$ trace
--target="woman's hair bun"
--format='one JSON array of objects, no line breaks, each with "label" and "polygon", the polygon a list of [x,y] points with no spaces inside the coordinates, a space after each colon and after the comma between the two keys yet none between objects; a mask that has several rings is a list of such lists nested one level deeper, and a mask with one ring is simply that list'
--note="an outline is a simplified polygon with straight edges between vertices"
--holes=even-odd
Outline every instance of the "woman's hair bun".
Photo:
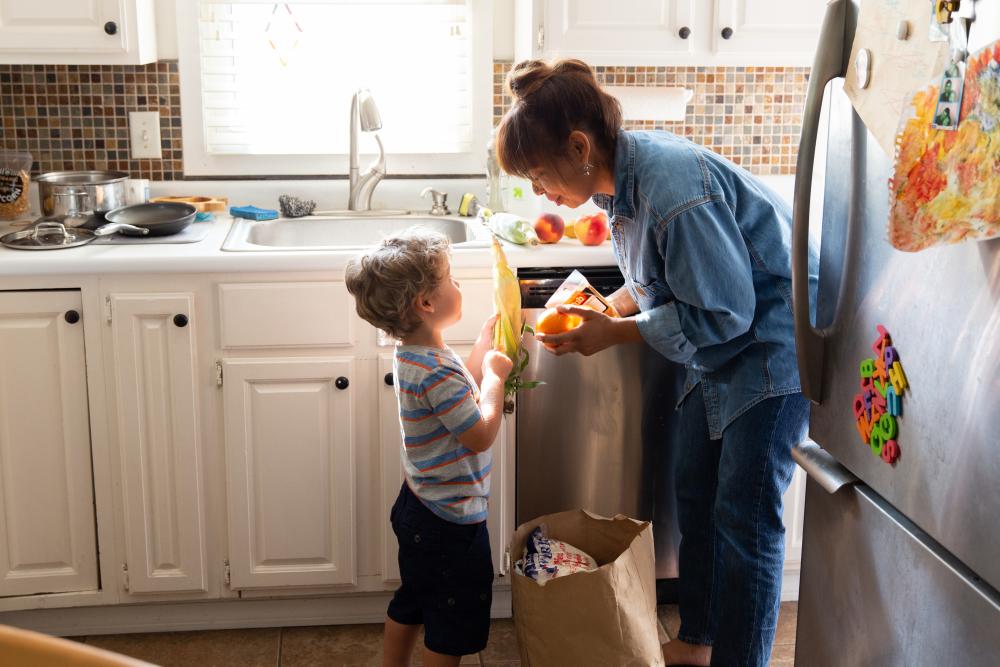
[{"label": "woman's hair bun", "polygon": [[566,76],[575,77],[582,77],[592,80],[596,85],[596,78],[591,67],[582,61],[574,59],[559,60],[554,65],[542,60],[528,60],[517,63],[512,69],[508,76],[507,81],[508,88],[515,101],[524,101],[543,86],[548,81],[554,77],[561,78]]}]

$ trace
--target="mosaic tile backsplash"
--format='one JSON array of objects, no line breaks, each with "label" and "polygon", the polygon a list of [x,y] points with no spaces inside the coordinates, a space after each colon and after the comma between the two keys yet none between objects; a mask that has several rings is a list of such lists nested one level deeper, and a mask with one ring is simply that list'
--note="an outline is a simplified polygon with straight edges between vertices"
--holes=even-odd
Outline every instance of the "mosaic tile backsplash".
[{"label": "mosaic tile backsplash", "polygon": [[[595,71],[599,82],[604,85],[650,87],[683,87],[694,91],[684,122],[625,121],[626,129],[664,129],[686,137],[708,147],[758,175],[794,175],[801,122],[810,69],[802,67],[732,67],[596,66]],[[494,125],[513,103],[504,86],[505,79],[513,63],[496,61],[494,65]]]},{"label": "mosaic tile backsplash", "polygon": [[[51,171],[93,168],[124,171],[135,177],[156,180],[183,179],[179,75],[176,61],[163,61],[141,66],[0,65],[0,148],[31,151],[35,161],[32,171],[36,174]],[[809,68],[751,67],[600,67],[595,67],[599,81],[608,85],[643,86],[682,86],[695,91],[684,122],[628,121],[627,129],[667,129],[705,145],[757,174],[793,174]],[[161,114],[162,160],[134,160],[129,157],[128,112],[157,110]],[[511,102],[502,85],[513,63],[499,60],[493,64],[493,120],[496,124]]]},{"label": "mosaic tile backsplash", "polygon": [[[183,178],[179,74],[176,61],[162,61],[146,65],[130,66],[44,65],[0,65],[0,148],[30,151],[34,158],[33,173],[64,170],[96,169],[124,171],[135,177],[156,180],[175,180]],[[128,124],[130,111],[158,111],[160,115],[162,159],[130,160]]]}]

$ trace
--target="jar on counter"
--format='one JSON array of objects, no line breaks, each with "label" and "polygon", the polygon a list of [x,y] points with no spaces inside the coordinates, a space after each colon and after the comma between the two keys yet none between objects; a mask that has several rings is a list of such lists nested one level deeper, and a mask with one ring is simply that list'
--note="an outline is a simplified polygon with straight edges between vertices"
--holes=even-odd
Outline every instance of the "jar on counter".
[{"label": "jar on counter", "polygon": [[29,208],[30,171],[32,164],[32,155],[27,152],[0,151],[0,220],[13,220],[25,214]]}]

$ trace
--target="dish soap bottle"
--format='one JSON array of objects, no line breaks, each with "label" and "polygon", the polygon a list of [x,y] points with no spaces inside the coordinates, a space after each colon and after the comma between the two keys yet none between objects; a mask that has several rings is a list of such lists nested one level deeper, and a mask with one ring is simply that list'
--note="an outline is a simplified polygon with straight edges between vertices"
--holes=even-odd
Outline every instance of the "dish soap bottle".
[{"label": "dish soap bottle", "polygon": [[506,193],[506,178],[499,165],[496,155],[495,143],[496,139],[496,128],[493,128],[487,148],[487,159],[486,163],[487,177],[487,207],[495,212],[501,212],[507,210]]}]

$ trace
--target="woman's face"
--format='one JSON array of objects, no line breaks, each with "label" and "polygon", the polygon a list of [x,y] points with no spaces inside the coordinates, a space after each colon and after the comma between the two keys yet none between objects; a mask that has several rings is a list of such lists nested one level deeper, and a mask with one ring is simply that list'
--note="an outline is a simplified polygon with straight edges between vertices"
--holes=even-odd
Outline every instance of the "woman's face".
[{"label": "woman's face", "polygon": [[[539,166],[529,171],[528,176],[535,194],[546,198],[558,205],[576,208],[590,200],[595,193],[593,189],[593,180],[581,173],[577,178],[566,178],[553,167]],[[579,169],[571,165],[567,165],[564,169],[558,170],[572,173],[572,169]]]}]

